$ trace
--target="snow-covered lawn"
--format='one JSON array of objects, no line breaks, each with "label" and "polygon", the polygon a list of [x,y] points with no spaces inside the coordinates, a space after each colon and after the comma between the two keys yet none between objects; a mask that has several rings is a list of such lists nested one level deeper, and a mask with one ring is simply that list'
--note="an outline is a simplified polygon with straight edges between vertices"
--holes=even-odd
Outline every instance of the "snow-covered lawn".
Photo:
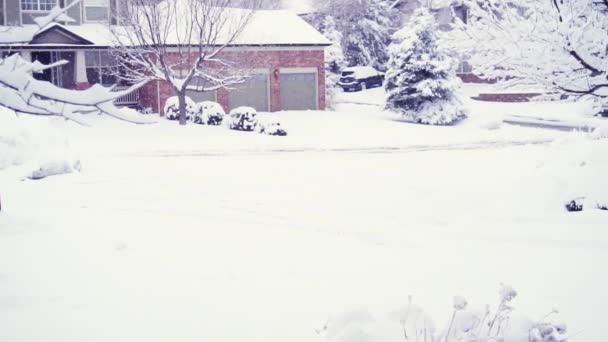
[{"label": "snow-covered lawn", "polygon": [[[455,127],[434,127],[406,124],[363,104],[341,104],[338,112],[291,112],[279,114],[290,136],[276,137],[197,125],[182,126],[164,120],[149,126],[136,126],[101,117],[89,118],[92,128],[68,124],[65,131],[82,162],[82,172],[34,181],[20,181],[14,167],[0,172],[0,341],[122,342],[145,341],[321,341],[325,338],[315,332],[333,315],[361,307],[382,314],[406,305],[409,294],[442,326],[449,320],[453,295],[463,295],[474,308],[496,303],[499,282],[509,283],[517,289],[516,312],[538,320],[556,306],[576,342],[606,341],[608,334],[603,325],[608,299],[608,276],[604,271],[608,258],[608,212],[589,208],[579,213],[566,213],[562,203],[572,195],[607,196],[607,140],[591,141],[581,134],[486,123],[490,120],[477,115]],[[395,341],[402,339],[401,331],[395,331]]]}]

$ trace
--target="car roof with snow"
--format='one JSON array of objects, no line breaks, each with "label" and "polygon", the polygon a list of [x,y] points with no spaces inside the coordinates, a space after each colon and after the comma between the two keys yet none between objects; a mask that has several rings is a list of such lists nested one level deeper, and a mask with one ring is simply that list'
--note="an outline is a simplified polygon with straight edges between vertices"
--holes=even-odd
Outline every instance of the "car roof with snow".
[{"label": "car roof with snow", "polygon": [[349,67],[342,70],[342,73],[347,72],[353,72],[355,77],[364,78],[371,77],[383,74],[370,66],[355,66],[353,67]]}]

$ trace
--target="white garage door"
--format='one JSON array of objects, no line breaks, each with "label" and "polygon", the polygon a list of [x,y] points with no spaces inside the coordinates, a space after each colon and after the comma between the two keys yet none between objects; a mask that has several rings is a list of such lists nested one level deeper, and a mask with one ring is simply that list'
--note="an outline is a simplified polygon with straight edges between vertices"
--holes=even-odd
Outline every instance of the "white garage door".
[{"label": "white garage door", "polygon": [[231,109],[241,106],[247,106],[252,107],[261,112],[267,112],[269,109],[269,85],[268,74],[255,74],[248,77],[244,83],[235,86],[236,89],[231,90],[229,96],[229,102]]},{"label": "white garage door", "polygon": [[318,109],[318,105],[317,76],[316,72],[311,72],[283,73],[282,71],[280,78],[281,100],[281,106],[282,110],[314,110]]}]

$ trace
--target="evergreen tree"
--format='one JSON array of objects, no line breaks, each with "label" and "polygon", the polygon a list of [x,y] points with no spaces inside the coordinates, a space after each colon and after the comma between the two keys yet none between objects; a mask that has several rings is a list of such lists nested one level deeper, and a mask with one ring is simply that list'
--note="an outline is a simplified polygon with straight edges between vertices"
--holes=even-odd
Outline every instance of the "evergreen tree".
[{"label": "evergreen tree", "polygon": [[365,65],[370,65],[380,70],[386,70],[386,63],[388,59],[387,47],[390,42],[390,33],[397,21],[396,11],[390,11],[388,0],[317,0],[318,13],[307,18],[313,26],[322,31],[323,22],[327,16],[331,16],[335,21],[336,30],[342,33],[341,44],[348,66]]},{"label": "evergreen tree", "polygon": [[389,59],[385,85],[387,93],[385,109],[399,113],[416,123],[439,125],[450,125],[466,117],[465,111],[455,92],[460,83],[454,72],[455,62],[437,43],[436,24],[433,15],[425,8],[417,9],[407,26],[393,34],[393,42],[389,48]]},{"label": "evergreen tree", "polygon": [[328,108],[333,108],[333,100],[339,89],[338,83],[342,69],[347,66],[341,43],[343,35],[336,29],[335,19],[331,16],[327,15],[320,22],[318,29],[333,45],[329,46],[325,51],[326,90],[327,102]]}]

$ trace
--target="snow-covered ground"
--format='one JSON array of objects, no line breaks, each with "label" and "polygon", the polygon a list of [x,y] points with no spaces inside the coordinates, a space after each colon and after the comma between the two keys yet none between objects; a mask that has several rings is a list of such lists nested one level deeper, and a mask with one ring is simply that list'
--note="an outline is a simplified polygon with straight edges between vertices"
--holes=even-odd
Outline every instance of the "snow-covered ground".
[{"label": "snow-covered ground", "polygon": [[[289,112],[279,114],[290,135],[284,138],[228,130],[223,127],[190,125],[185,128],[164,120],[155,125],[137,126],[102,117],[88,118],[91,128],[66,123],[65,132],[82,163],[81,172],[34,181],[21,181],[15,167],[0,171],[0,341],[122,342],[143,341],[323,341],[324,336],[317,333],[331,316],[359,307],[382,314],[404,306],[410,294],[441,326],[450,319],[453,295],[462,295],[474,308],[496,303],[499,282],[509,283],[517,289],[516,312],[538,320],[555,307],[577,342],[606,341],[604,312],[608,304],[608,276],[604,271],[608,257],[608,213],[588,206],[581,213],[566,213],[563,202],[581,194],[599,202],[608,196],[608,141],[589,139],[587,134],[503,125],[497,113],[473,109],[470,119],[455,127],[431,127],[404,123],[371,105],[351,103],[378,98],[377,88],[338,106],[338,112]],[[520,107],[532,113],[532,104]]]}]

